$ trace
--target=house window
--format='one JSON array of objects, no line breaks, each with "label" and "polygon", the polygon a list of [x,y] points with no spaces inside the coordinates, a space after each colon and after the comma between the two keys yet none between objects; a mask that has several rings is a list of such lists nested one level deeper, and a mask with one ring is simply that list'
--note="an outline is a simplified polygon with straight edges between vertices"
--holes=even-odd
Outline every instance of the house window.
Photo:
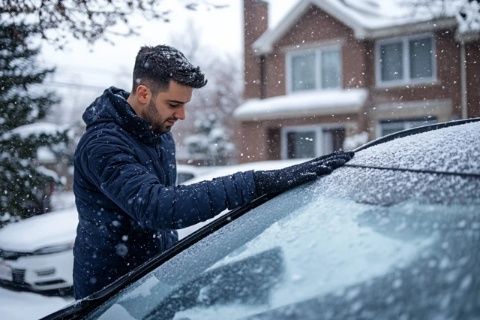
[{"label": "house window", "polygon": [[315,74],[315,56],[314,52],[309,54],[293,56],[291,61],[292,67],[292,91],[296,91],[314,89],[316,85]]},{"label": "house window", "polygon": [[287,159],[300,158],[308,158],[315,157],[317,153],[316,146],[317,142],[316,131],[314,130],[307,131],[292,131],[288,132],[286,136],[287,142]]},{"label": "house window", "polygon": [[421,119],[414,119],[392,120],[384,120],[380,121],[379,126],[379,136],[383,136],[394,133],[404,130],[413,128],[426,125],[433,124],[437,122],[437,120],[434,116],[429,118]]},{"label": "house window", "polygon": [[434,44],[432,36],[424,36],[420,37],[410,37],[395,39],[390,39],[377,42],[377,83],[381,85],[398,85],[410,83],[430,81],[435,79],[435,65]]},{"label": "house window", "polygon": [[345,135],[345,129],[336,127],[332,128],[323,128],[319,126],[300,126],[296,127],[287,127],[282,129],[282,159],[311,158],[330,153],[334,151],[342,148]]},{"label": "house window", "polygon": [[288,81],[287,81],[289,92],[293,92],[306,90],[339,88],[341,83],[341,57],[339,48],[323,48],[301,51],[297,51],[287,54],[287,73]]}]

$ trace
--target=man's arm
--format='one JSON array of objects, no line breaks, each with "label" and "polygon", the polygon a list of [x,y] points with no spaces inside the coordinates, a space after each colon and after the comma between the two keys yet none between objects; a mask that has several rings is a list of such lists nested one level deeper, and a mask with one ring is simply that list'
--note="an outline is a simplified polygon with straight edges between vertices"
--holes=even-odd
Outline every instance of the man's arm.
[{"label": "man's arm", "polygon": [[90,177],[93,183],[109,198],[118,206],[141,225],[153,230],[162,229],[176,229],[186,227],[208,219],[228,208],[231,209],[247,203],[255,198],[255,185],[252,171],[244,172],[186,186],[165,186],[156,175],[149,172],[146,167],[139,162],[131,149],[119,139],[110,139],[107,144],[99,138],[90,140],[78,153],[81,158],[76,162],[81,166],[81,170]]},{"label": "man's arm", "polygon": [[140,224],[153,230],[162,229],[177,229],[187,227],[215,216],[227,208],[232,209],[252,201],[256,197],[267,193],[282,192],[301,184],[315,179],[319,176],[324,175],[341,166],[353,157],[353,153],[338,152],[283,169],[266,171],[246,171],[186,186],[165,186],[156,175],[149,172],[146,167],[138,161],[130,147],[125,144],[121,139],[110,139],[108,143],[99,138],[93,138],[79,153],[81,157],[78,162],[82,167],[82,171],[90,177],[100,190],[118,206]]}]

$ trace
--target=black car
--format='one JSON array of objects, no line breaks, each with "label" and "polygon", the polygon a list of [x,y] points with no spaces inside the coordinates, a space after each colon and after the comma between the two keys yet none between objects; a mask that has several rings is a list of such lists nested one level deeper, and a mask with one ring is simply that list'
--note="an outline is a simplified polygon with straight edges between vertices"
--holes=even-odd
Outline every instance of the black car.
[{"label": "black car", "polygon": [[47,317],[46,319],[449,319],[480,319],[480,118],[423,127],[391,135],[361,147],[351,162],[329,175],[274,197],[261,197],[247,207],[232,211],[183,240],[175,247],[137,269],[103,290]]}]

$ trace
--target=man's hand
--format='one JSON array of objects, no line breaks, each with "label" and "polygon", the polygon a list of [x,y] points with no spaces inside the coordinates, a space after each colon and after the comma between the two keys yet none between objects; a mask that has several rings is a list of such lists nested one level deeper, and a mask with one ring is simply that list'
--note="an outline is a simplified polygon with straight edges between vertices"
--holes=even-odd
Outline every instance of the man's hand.
[{"label": "man's hand", "polygon": [[282,192],[306,182],[314,180],[319,176],[329,174],[335,169],[342,166],[354,156],[354,152],[334,152],[334,153],[316,158],[312,160],[282,169],[265,171],[254,171],[254,174],[257,196],[278,192]]}]

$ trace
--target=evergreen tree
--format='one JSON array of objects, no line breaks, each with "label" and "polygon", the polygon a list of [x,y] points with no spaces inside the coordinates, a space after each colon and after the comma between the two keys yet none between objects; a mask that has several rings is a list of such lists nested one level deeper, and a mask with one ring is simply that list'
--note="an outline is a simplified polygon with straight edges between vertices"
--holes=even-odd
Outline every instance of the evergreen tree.
[{"label": "evergreen tree", "polygon": [[39,161],[39,153],[47,151],[58,154],[67,142],[67,130],[61,131],[38,122],[45,117],[50,107],[59,101],[53,92],[41,91],[38,85],[43,83],[46,77],[54,71],[53,69],[42,69],[37,66],[35,59],[39,52],[39,48],[32,48],[31,39],[32,34],[36,34],[35,26],[18,23],[9,23],[2,21],[0,25],[0,226],[4,223],[44,212],[49,209],[46,203],[51,188],[55,183],[59,183],[59,178],[50,170],[42,166]]}]

